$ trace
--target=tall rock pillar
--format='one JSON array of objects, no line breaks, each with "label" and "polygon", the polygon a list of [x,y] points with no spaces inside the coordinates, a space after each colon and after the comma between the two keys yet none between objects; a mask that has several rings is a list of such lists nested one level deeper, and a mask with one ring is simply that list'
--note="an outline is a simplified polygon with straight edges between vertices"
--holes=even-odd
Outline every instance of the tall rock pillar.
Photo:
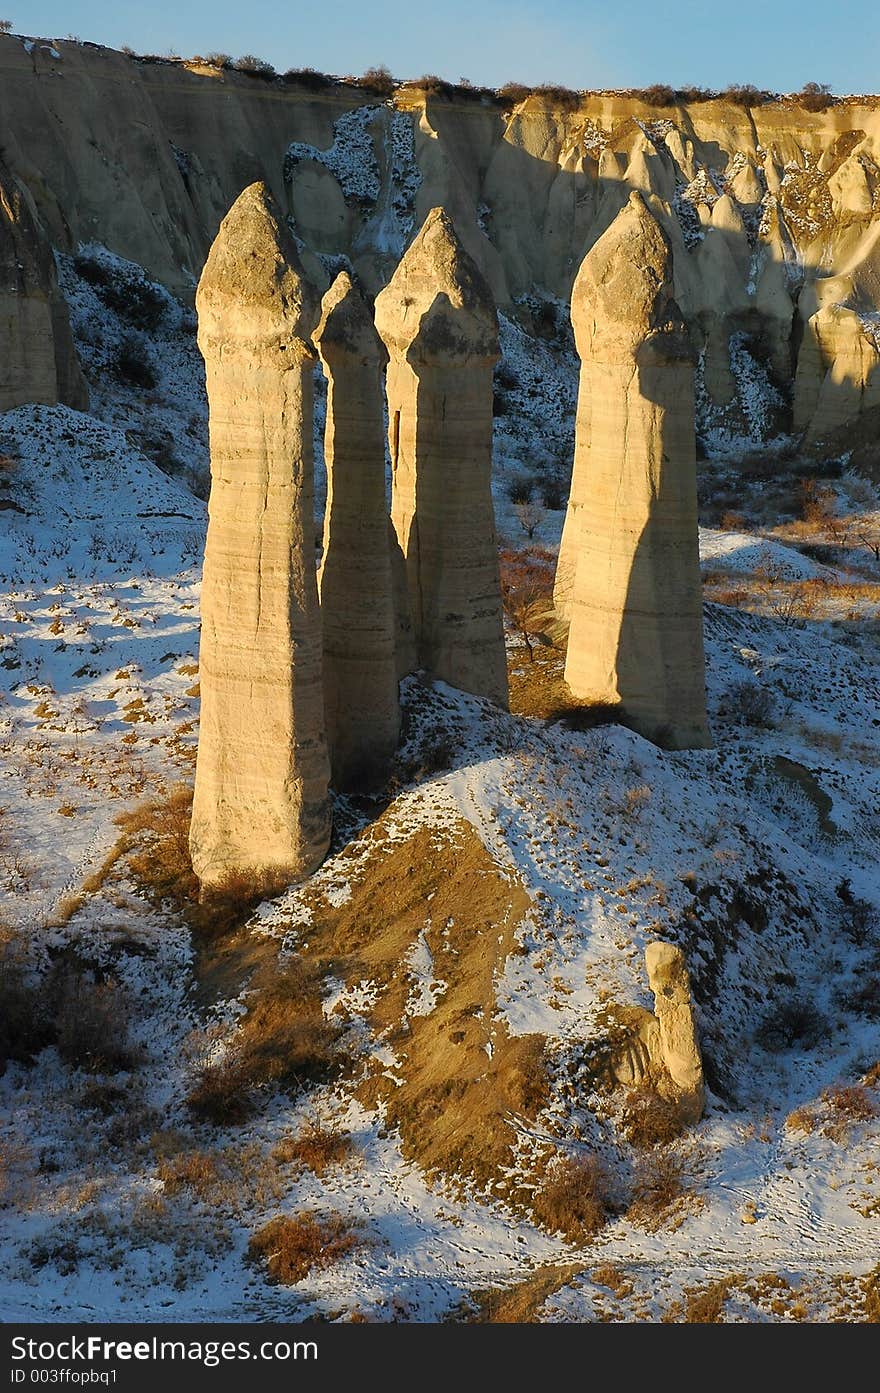
[{"label": "tall rock pillar", "polygon": [[328,381],[325,451],[328,483],[322,562],[319,577],[323,639],[323,669],[326,719],[334,787],[345,790],[378,783],[397,748],[400,722],[388,510],[385,492],[385,435],[381,378],[387,355],[375,329],[370,311],[348,275],[341,273],[323,298],[321,318],[314,337]]},{"label": "tall rock pillar", "polygon": [[576,699],[619,705],[630,724],[653,742],[677,749],[708,745],[695,466],[693,361],[684,321],[673,296],[673,269],[670,242],[636,191],[622,211],[584,259],[574,285],[571,308],[581,354],[589,357],[590,427],[588,483],[579,500],[578,547],[565,678]]},{"label": "tall rock pillar", "polygon": [[489,286],[463,247],[445,210],[432,209],[389,284],[375,300],[376,326],[390,354],[387,384],[392,471],[392,520],[406,567],[413,647],[403,667],[422,666],[433,677],[506,706],[508,693],[498,560],[491,492],[492,411],[492,369],[499,356],[497,315]]},{"label": "tall rock pillar", "polygon": [[203,581],[200,661],[201,721],[190,846],[195,873],[208,893],[232,874],[243,874],[258,883],[299,878],[315,868],[327,852],[330,837],[329,768],[324,728],[320,633],[314,553],[312,420],[313,416],[313,354],[306,338],[318,318],[315,296],[302,274],[295,247],[264,184],[253,184],[242,193],[222,223],[207,260],[197,291],[198,339],[207,369],[212,481]]},{"label": "tall rock pillar", "polygon": [[59,401],[77,409],[87,409],[88,391],[78,363],[65,302],[58,287],[52,249],[35,216],[31,200],[0,159],[0,412],[25,403],[55,404]]}]

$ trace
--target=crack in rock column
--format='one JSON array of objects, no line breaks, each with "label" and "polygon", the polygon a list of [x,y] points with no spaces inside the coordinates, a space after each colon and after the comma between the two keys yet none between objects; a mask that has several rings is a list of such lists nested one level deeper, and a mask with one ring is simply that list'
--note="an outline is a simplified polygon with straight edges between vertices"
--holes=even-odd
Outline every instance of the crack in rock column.
[{"label": "crack in rock column", "polygon": [[497,313],[489,287],[459,239],[444,209],[432,209],[389,283],[375,300],[376,326],[390,355],[387,383],[392,474],[392,521],[405,563],[413,643],[400,666],[407,672],[421,666],[433,677],[507,707],[508,689],[498,558],[491,490],[493,367],[499,356]]},{"label": "crack in rock column", "polygon": [[553,603],[558,618],[566,623],[570,622],[575,577],[580,544],[580,530],[583,509],[590,487],[589,457],[590,449],[590,401],[589,360],[586,345],[582,343],[583,323],[573,318],[572,322],[577,350],[581,359],[576,416],[574,457],[569,498],[560,543],[554,580]]},{"label": "crack in rock column", "polygon": [[210,252],[197,290],[198,340],[207,370],[212,481],[203,578],[200,661],[201,721],[190,845],[194,869],[206,893],[236,873],[268,886],[307,875],[323,860],[330,842],[329,765],[324,728],[320,626],[314,556],[313,481],[313,352],[306,338],[317,319],[316,297],[302,272],[293,242],[265,185],[247,187],[225,218]]},{"label": "crack in rock column", "polygon": [[321,605],[325,707],[333,785],[344,791],[380,783],[398,745],[400,719],[388,511],[385,490],[385,431],[383,415],[382,373],[388,358],[367,305],[345,271],[339,275],[323,299],[321,319],[314,337],[328,381],[325,451],[328,484],[323,557],[318,581]]},{"label": "crack in rock column", "polygon": [[693,359],[684,321],[674,298],[671,244],[637,191],[622,211],[584,259],[573,289],[572,312],[581,352],[589,355],[590,411],[589,486],[583,489],[578,524],[578,549],[565,677],[573,695],[583,702],[619,705],[629,724],[653,742],[673,749],[708,746],[696,488]]}]

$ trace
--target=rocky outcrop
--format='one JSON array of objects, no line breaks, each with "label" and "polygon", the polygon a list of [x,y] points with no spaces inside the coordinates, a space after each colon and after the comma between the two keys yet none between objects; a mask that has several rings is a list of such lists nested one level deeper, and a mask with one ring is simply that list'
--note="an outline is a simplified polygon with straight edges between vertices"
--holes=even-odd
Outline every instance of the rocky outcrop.
[{"label": "rocky outcrop", "polygon": [[415,663],[436,679],[507,705],[507,674],[491,487],[493,367],[499,356],[497,317],[490,289],[460,241],[446,212],[432,209],[375,307],[376,325],[390,356],[387,383],[392,480],[392,519],[406,569]]},{"label": "rocky outcrop", "polygon": [[307,339],[317,319],[317,306],[279,212],[264,185],[254,184],[242,193],[222,223],[198,287],[199,345],[205,360],[209,403],[212,483],[203,577],[200,661],[201,721],[191,835],[192,865],[206,893],[234,874],[261,883],[297,878],[313,870],[326,853],[330,838],[329,768],[324,730],[320,632],[314,555],[312,426],[313,353]]},{"label": "rocky outcrop", "polygon": [[880,406],[880,316],[858,311],[844,304],[830,303],[818,310],[808,321],[799,355],[794,398],[795,427],[803,432],[806,449],[821,450],[822,444],[838,439],[840,430],[860,415]]},{"label": "rocky outcrop", "polygon": [[649,983],[655,999],[655,1013],[659,1026],[659,1052],[683,1111],[690,1121],[699,1120],[705,1105],[705,1090],[702,1061],[695,1024],[689,977],[683,951],[675,945],[658,941],[647,945],[645,955]]},{"label": "rocky outcrop", "polygon": [[65,303],[58,289],[52,250],[37,219],[31,200],[0,159],[0,412],[25,403],[54,404],[59,402],[82,410],[88,405],[88,394],[76,356]]},{"label": "rocky outcrop", "polygon": [[340,274],[324,297],[320,321],[314,337],[328,381],[325,453],[328,478],[323,553],[319,577],[322,627],[325,710],[334,786],[342,790],[372,786],[381,779],[397,746],[400,724],[394,610],[385,485],[385,431],[383,415],[382,373],[387,357],[366,303],[346,272]]},{"label": "rocky outcrop", "polygon": [[632,194],[626,207],[584,260],[573,289],[572,312],[580,350],[589,366],[589,486],[578,498],[578,543],[565,678],[574,696],[584,702],[618,704],[632,726],[654,742],[675,748],[707,745],[701,586],[699,569],[694,426],[693,359],[683,319],[673,296],[672,256],[668,240],[639,193]]},{"label": "rocky outcrop", "polygon": [[610,1058],[610,1081],[631,1088],[647,1088],[675,1102],[683,1121],[694,1123],[701,1117],[705,1106],[705,1084],[688,971],[683,953],[677,946],[658,941],[646,945],[645,958],[649,984],[655,1000],[654,1013],[640,1006],[615,1006],[611,1013],[616,1029],[616,1043]]}]

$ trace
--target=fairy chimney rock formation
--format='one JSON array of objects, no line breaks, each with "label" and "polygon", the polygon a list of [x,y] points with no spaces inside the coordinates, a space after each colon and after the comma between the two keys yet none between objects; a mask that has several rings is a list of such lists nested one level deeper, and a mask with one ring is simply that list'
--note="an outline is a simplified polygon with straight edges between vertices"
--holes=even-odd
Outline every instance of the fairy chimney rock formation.
[{"label": "fairy chimney rock formation", "polygon": [[198,343],[205,360],[209,403],[212,483],[203,579],[200,663],[201,721],[191,835],[192,865],[206,893],[235,873],[265,884],[301,877],[315,868],[327,852],[330,837],[329,768],[324,728],[320,631],[314,553],[312,423],[313,415],[313,353],[306,339],[317,319],[316,297],[301,272],[296,249],[264,184],[253,184],[241,194],[222,223],[197,289]]},{"label": "fairy chimney rock formation", "polygon": [[328,380],[325,455],[327,470],[327,499],[319,587],[323,636],[323,673],[327,729],[334,786],[342,790],[369,787],[380,780],[397,748],[400,720],[388,512],[385,493],[385,434],[381,378],[387,356],[365,301],[347,273],[341,273],[323,298],[319,325],[313,336]]},{"label": "fairy chimney rock formation", "polygon": [[572,313],[579,350],[589,363],[589,473],[575,492],[577,541],[565,679],[577,700],[620,706],[630,724],[649,739],[674,749],[708,745],[696,491],[693,360],[684,321],[673,296],[672,250],[665,234],[637,191],[583,261],[573,288]]},{"label": "fairy chimney rock formation", "polygon": [[30,199],[0,159],[0,412],[25,403],[53,404],[60,402],[81,410],[88,406],[88,393],[76,355],[65,302],[59,290],[51,246],[38,223]]},{"label": "fairy chimney rock formation", "polygon": [[705,1103],[705,1089],[702,1060],[696,1030],[689,978],[683,952],[675,945],[658,941],[646,945],[645,957],[649,983],[655,999],[655,1014],[659,1023],[660,1057],[668,1072],[685,1115],[693,1121],[701,1117]]},{"label": "fairy chimney rock formation", "polygon": [[492,369],[499,356],[497,313],[489,287],[459,239],[444,209],[433,208],[375,305],[376,325],[390,356],[387,383],[392,483],[392,520],[405,565],[414,647],[403,668],[422,667],[433,677],[506,706],[508,691],[498,561],[491,491]]}]

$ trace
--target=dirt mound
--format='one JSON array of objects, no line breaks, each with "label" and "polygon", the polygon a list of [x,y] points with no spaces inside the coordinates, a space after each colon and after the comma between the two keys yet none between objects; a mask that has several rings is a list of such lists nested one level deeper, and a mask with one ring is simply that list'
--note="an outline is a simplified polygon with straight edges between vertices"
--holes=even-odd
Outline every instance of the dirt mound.
[{"label": "dirt mound", "polygon": [[[382,1044],[394,1050],[395,1064],[373,1069],[360,1090],[371,1101],[384,1101],[389,1125],[399,1128],[404,1154],[424,1168],[488,1185],[511,1163],[515,1117],[534,1119],[547,1096],[542,1035],[510,1036],[496,1013],[494,983],[510,953],[518,951],[515,931],[531,903],[523,887],[497,866],[469,824],[461,820],[450,828],[422,828],[401,841],[388,834],[380,820],[351,848],[361,865],[347,901],[337,906],[320,890],[309,891],[314,918],[303,952],[329,961],[349,987],[368,980],[376,989],[369,1019]],[[363,840],[370,841],[369,855],[363,856]]]}]

